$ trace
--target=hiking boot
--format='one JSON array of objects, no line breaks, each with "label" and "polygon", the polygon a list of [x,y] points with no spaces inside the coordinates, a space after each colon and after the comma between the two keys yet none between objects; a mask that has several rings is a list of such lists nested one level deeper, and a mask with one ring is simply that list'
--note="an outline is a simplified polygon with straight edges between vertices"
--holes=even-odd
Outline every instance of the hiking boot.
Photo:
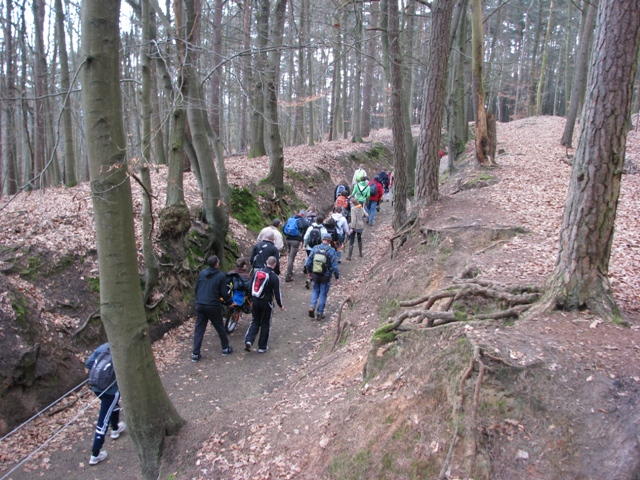
[{"label": "hiking boot", "polygon": [[308,312],[310,318],[314,318],[315,316],[315,306],[314,308],[310,308]]},{"label": "hiking boot", "polygon": [[359,257],[363,257],[362,248],[362,242],[358,242],[358,245]]},{"label": "hiking boot", "polygon": [[222,356],[226,356],[232,353],[233,352],[233,348],[230,346],[222,350]]},{"label": "hiking boot", "polygon": [[260,353],[261,354],[266,352],[269,348],[268,345],[267,347],[263,349],[261,348],[258,349],[258,353]]},{"label": "hiking boot", "polygon": [[245,342],[244,350],[247,352],[251,352],[251,347],[252,347],[251,343],[247,342]]},{"label": "hiking boot", "polygon": [[316,320],[318,320],[319,321],[324,319],[325,317],[324,313],[317,313],[316,316]]},{"label": "hiking boot", "polygon": [[285,278],[285,282],[292,282],[293,280],[294,279],[290,276],[288,276]]},{"label": "hiking boot", "polygon": [[194,354],[193,354],[191,358],[191,361],[194,363],[198,362],[200,358],[200,355]]},{"label": "hiking boot", "polygon": [[348,255],[346,259],[349,261],[351,261],[354,246],[350,245],[349,248]]},{"label": "hiking boot", "polygon": [[103,450],[97,455],[99,456],[95,456],[91,455],[89,462],[89,465],[96,465],[104,460],[108,457],[108,455],[107,451]]},{"label": "hiking boot", "polygon": [[116,430],[112,430],[110,435],[111,439],[115,439],[119,438],[120,434],[124,431],[126,427],[126,423],[124,422],[119,422]]},{"label": "hiking boot", "polygon": [[310,283],[309,279],[306,279],[305,282],[305,287],[306,289],[310,289]]}]

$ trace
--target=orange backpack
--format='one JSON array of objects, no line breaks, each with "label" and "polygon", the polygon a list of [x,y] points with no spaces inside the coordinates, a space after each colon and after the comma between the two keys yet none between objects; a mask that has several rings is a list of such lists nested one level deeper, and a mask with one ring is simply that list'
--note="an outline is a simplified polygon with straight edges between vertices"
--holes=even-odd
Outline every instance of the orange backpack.
[{"label": "orange backpack", "polygon": [[341,208],[348,209],[349,203],[347,197],[340,195],[339,195],[336,200],[335,204],[334,205],[335,208]]}]

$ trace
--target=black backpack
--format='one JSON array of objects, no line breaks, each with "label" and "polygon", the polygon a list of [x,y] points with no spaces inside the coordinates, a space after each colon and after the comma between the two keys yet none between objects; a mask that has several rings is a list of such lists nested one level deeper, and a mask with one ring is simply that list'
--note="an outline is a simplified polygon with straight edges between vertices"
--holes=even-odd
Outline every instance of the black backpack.
[{"label": "black backpack", "polygon": [[325,221],[324,226],[327,232],[331,235],[332,239],[332,243],[333,245],[337,244],[337,243],[339,239],[337,230],[337,226],[335,221],[332,217],[326,223]]},{"label": "black backpack", "polygon": [[320,226],[313,226],[311,231],[310,232],[309,237],[308,244],[311,248],[322,243],[322,239],[321,228]]},{"label": "black backpack", "polygon": [[108,348],[97,355],[89,374],[89,378],[88,382],[90,386],[100,391],[107,390],[116,380],[110,348]]}]

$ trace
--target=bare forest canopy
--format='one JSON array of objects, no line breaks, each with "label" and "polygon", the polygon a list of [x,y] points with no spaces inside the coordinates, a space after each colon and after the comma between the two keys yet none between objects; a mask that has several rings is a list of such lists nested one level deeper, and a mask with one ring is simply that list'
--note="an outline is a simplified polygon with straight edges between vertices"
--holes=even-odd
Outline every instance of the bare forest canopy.
[{"label": "bare forest canopy", "polygon": [[[253,157],[266,153],[268,124],[276,120],[284,146],[316,142],[323,139],[350,138],[358,141],[368,136],[371,128],[391,127],[390,92],[394,62],[390,60],[390,18],[398,22],[404,115],[411,124],[419,124],[425,101],[423,89],[431,53],[441,41],[452,47],[446,93],[464,122],[473,120],[471,41],[471,6],[467,0],[456,2],[450,35],[431,36],[435,9],[448,2],[341,2],[298,0],[287,2],[270,1],[144,2],[129,0],[122,4],[120,46],[121,83],[127,159],[145,158],[153,164],[169,164],[175,128],[183,128],[175,111],[190,108],[189,102],[199,102],[220,142],[219,146],[225,154],[249,152]],[[0,158],[0,193],[10,196],[22,188],[29,189],[62,184],[69,186],[89,179],[86,133],[82,127],[81,71],[87,62],[81,51],[81,3],[58,0],[5,0],[1,8],[3,34],[0,38],[0,124],[2,132]],[[487,111],[503,123],[534,114],[568,116],[572,96],[582,96],[578,79],[586,79],[583,50],[588,51],[594,19],[589,2],[580,0],[490,0],[482,2],[484,99]],[[266,92],[273,88],[277,94],[277,112],[271,117]],[[183,96],[185,81],[200,87],[200,96]],[[149,105],[142,94],[144,70],[150,73]],[[185,147],[189,158],[190,133],[192,119],[186,121],[187,135]],[[140,18],[150,9],[148,30]],[[148,134],[143,127],[142,118],[151,120]],[[185,71],[186,64],[195,68],[191,73]]]}]

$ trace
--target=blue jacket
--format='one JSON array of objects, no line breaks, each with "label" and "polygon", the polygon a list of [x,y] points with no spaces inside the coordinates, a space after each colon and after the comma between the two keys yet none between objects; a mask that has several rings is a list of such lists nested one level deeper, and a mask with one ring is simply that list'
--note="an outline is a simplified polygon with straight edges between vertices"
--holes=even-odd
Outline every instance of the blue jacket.
[{"label": "blue jacket", "polygon": [[[110,343],[104,343],[97,348],[90,356],[85,363],[85,367],[90,371],[92,367],[99,354],[110,348]],[[117,382],[105,391],[107,395],[115,395],[118,391],[118,387]],[[102,393],[102,391],[94,387],[91,387],[92,391],[98,394]]]},{"label": "blue jacket", "polygon": [[326,283],[330,281],[332,273],[334,275],[336,280],[339,279],[339,268],[336,250],[329,245],[324,243],[314,246],[306,260],[305,265],[307,272],[312,272],[313,262],[313,258],[316,252],[322,247],[322,249],[325,253],[327,257],[327,269],[322,275],[323,278],[319,278],[321,274],[313,274],[313,280],[322,283]]}]

